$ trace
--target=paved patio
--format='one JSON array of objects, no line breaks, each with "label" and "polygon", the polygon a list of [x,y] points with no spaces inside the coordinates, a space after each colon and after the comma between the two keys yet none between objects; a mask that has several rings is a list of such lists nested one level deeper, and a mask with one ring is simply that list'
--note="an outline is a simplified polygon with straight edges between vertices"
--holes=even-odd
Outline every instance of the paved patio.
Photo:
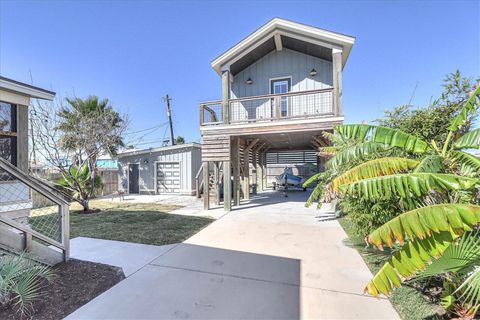
[{"label": "paved patio", "polygon": [[371,274],[357,251],[344,245],[345,233],[336,220],[317,222],[318,211],[303,207],[307,192],[291,192],[288,198],[283,198],[280,193],[269,192],[258,195],[250,202],[225,215],[183,243],[164,250],[129,277],[72,314],[67,319],[184,319],[188,318],[205,319],[250,319],[254,318],[279,319],[399,319],[389,301],[362,295],[362,291]]}]

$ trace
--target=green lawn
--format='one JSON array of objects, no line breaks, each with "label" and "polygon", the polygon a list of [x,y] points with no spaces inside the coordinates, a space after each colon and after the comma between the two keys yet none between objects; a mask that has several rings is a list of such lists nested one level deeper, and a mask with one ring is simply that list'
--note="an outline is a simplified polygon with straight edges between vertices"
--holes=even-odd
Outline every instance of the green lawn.
[{"label": "green lawn", "polygon": [[[134,204],[127,201],[113,203],[109,201],[93,200],[91,203],[91,209],[101,209],[99,213],[83,214],[78,204],[72,204],[70,211],[70,237],[72,238],[80,236],[111,240],[115,240],[157,245],[163,245],[181,242],[185,240],[211,223],[214,219],[181,215],[169,214],[169,212],[181,206],[156,204]],[[45,219],[45,217],[36,217],[32,219]]]},{"label": "green lawn", "polygon": [[[403,319],[413,320],[422,319],[441,319],[436,311],[440,311],[442,308],[427,301],[423,295],[413,288],[404,285],[403,287],[396,289],[390,298],[392,304]],[[361,237],[354,235],[351,221],[346,217],[338,220],[349,237],[350,245],[356,249],[357,249],[372,272],[373,273],[377,272],[381,267],[389,258],[388,253],[383,253],[372,248],[366,248],[365,240]]]}]

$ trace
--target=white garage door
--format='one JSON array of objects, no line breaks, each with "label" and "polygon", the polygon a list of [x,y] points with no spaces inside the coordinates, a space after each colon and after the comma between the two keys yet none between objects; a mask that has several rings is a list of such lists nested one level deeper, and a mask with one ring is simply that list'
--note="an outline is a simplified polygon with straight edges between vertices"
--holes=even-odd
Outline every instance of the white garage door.
[{"label": "white garage door", "polygon": [[180,167],[179,163],[157,163],[157,193],[161,194],[168,193],[180,193]]}]

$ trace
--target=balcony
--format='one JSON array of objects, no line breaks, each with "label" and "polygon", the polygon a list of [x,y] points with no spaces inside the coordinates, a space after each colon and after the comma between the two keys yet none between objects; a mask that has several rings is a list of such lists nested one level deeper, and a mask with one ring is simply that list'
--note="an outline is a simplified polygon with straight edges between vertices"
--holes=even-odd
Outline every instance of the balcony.
[{"label": "balcony", "polygon": [[337,115],[333,97],[334,93],[334,88],[305,91],[291,92],[283,94],[271,94],[267,95],[246,97],[228,100],[226,107],[221,100],[215,101],[204,102],[200,104],[200,127],[220,125],[259,123],[305,119],[332,117]]}]

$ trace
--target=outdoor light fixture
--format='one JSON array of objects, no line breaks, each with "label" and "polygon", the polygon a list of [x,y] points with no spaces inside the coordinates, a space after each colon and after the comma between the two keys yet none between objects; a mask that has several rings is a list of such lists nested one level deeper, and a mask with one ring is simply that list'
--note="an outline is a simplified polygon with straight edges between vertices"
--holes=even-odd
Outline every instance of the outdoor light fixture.
[{"label": "outdoor light fixture", "polygon": [[246,84],[250,85],[253,84],[253,80],[249,77],[246,81]]},{"label": "outdoor light fixture", "polygon": [[149,162],[148,159],[145,159],[144,162],[146,164],[150,163]]},{"label": "outdoor light fixture", "polygon": [[310,72],[310,76],[312,76],[312,77],[317,75],[317,72],[315,68],[313,68]]}]

